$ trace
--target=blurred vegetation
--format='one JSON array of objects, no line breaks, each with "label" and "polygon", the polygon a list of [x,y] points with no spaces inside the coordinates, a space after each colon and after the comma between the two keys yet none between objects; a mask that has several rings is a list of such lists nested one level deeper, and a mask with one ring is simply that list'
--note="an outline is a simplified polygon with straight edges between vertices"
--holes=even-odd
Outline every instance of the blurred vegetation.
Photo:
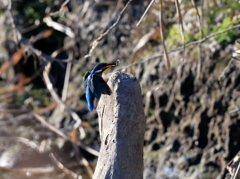
[{"label": "blurred vegetation", "polygon": [[[73,63],[71,69],[67,97],[64,103],[75,111],[85,123],[86,127],[87,138],[81,141],[84,144],[98,149],[100,141],[98,134],[97,115],[96,111],[91,113],[87,111],[85,96],[82,86],[82,76],[98,62],[112,62],[118,58],[122,59],[120,68],[135,62],[137,63],[163,52],[160,47],[162,43],[159,31],[159,5],[156,1],[137,28],[136,24],[151,0],[136,1],[124,12],[118,24],[101,40],[90,58],[83,58],[89,51],[93,41],[116,21],[117,17],[127,1],[121,1],[120,6],[116,6],[116,1],[109,1],[105,4],[98,4],[91,0],[87,7],[85,0],[70,0],[58,15],[51,16],[53,21],[71,29],[75,36],[71,38],[64,33],[59,31],[43,22],[43,19],[51,13],[59,10],[64,0],[13,0],[12,10],[16,27],[24,38],[23,42],[29,42],[40,33],[51,29],[52,34],[31,44],[35,48],[45,54],[50,55],[58,49],[57,58],[64,61],[70,56]],[[181,123],[180,118],[186,116],[189,111],[184,113],[185,108],[181,108],[182,103],[188,110],[197,108],[188,119],[199,119],[194,115],[199,115],[203,121],[199,126],[192,126],[191,121],[185,130],[194,133],[192,128],[200,128],[202,124],[208,126],[210,120],[205,113],[214,113],[217,109],[211,109],[207,112],[210,103],[208,97],[204,98],[209,93],[215,101],[219,98],[220,92],[216,93],[216,89],[220,89],[213,76],[220,76],[219,71],[223,71],[232,55],[228,51],[222,55],[227,45],[232,50],[232,45],[239,36],[239,29],[233,29],[211,38],[202,49],[202,54],[207,56],[206,61],[213,58],[218,59],[219,63],[211,64],[207,63],[203,65],[202,77],[199,81],[195,81],[198,50],[197,46],[189,47],[186,57],[186,66],[180,64],[181,52],[177,52],[175,57],[171,58],[172,72],[168,75],[161,56],[145,63],[135,65],[127,70],[136,75],[142,86],[144,107],[148,106],[146,93],[150,92],[149,106],[146,112],[149,129],[153,130],[148,140],[145,141],[147,149],[155,148],[160,150],[164,145],[165,140],[172,137],[162,135],[161,142],[151,145],[165,126],[161,124],[161,115],[173,120],[164,121],[167,127],[163,131],[168,132],[167,126],[174,127]],[[7,82],[0,91],[3,97],[1,98],[2,106],[7,109],[40,109],[53,104],[53,99],[46,87],[42,75],[42,71],[29,83],[25,84],[21,90],[12,92],[11,90],[19,81],[15,80],[9,85],[10,81],[20,72],[36,71],[36,63],[40,59],[33,55],[30,60],[22,59],[19,64],[9,70],[8,74],[2,77],[1,82]],[[215,0],[205,1],[201,8],[201,0],[194,0],[201,15],[203,37],[221,31],[240,23],[240,4],[235,0]],[[164,10],[164,33],[168,50],[181,46],[183,43],[180,29],[179,18],[177,14],[174,0],[163,0]],[[184,30],[185,44],[189,43],[200,39],[200,30],[196,10],[190,1],[182,0],[180,6]],[[67,63],[61,63],[53,62],[49,77],[61,99]],[[70,116],[60,110],[63,114],[59,118],[57,109],[47,113],[41,114],[59,127],[68,135],[72,135],[71,130],[74,123]],[[6,40],[13,40],[13,31],[7,15],[6,18],[7,30]],[[9,57],[1,61],[0,64],[4,64],[15,52],[10,44],[7,52]],[[159,151],[148,152],[145,158],[152,156],[158,161],[157,155]],[[192,94],[188,96],[187,92],[194,93],[199,89],[205,94],[199,93],[197,97]],[[222,84],[228,86],[235,81],[230,79]],[[153,30],[152,37],[142,38]],[[219,46],[220,48],[210,49],[211,44]],[[207,172],[206,179],[214,176],[207,176],[214,172]],[[216,170],[214,177],[219,175],[220,170]],[[216,101],[213,108],[222,103]],[[166,104],[171,100],[176,100],[170,105]],[[198,113],[202,106],[207,108]],[[196,146],[194,141],[190,150]],[[226,157],[232,158],[233,152]],[[15,50],[21,47],[18,43]],[[37,68],[41,67],[41,63],[37,64]],[[205,55],[211,50],[211,55]],[[237,98],[235,93],[231,98]],[[186,72],[189,76],[181,75]],[[233,72],[235,67],[230,67]],[[165,89],[165,94],[160,93]],[[191,89],[196,85],[197,89]],[[152,123],[155,127],[149,127]],[[210,166],[207,170],[213,170]],[[10,96],[6,95],[9,90]],[[5,14],[0,11],[0,15]],[[213,115],[213,119],[218,118]],[[74,44],[67,47],[70,43]],[[184,135],[188,136],[187,131]],[[138,45],[142,47],[137,49]],[[187,83],[195,83],[190,85]]]},{"label": "blurred vegetation", "polygon": [[21,104],[34,104],[34,103],[39,107],[43,107],[48,106],[52,103],[51,102],[49,98],[49,95],[47,94],[45,89],[32,89],[27,92],[25,92],[20,95],[15,96],[17,97],[9,104],[12,107],[18,108],[18,107],[23,105]]},{"label": "blurred vegetation", "polygon": [[[233,0],[227,1],[229,0],[212,0],[205,3],[203,13],[203,17],[200,13],[202,20],[202,25],[203,37],[217,32],[222,31],[230,27],[239,23],[240,19],[238,12],[240,7],[240,3],[235,3],[237,2]],[[185,32],[184,37],[185,35],[185,43],[189,43],[200,39],[199,21],[198,20],[196,10],[192,8],[187,11],[192,13],[188,14],[187,12],[182,12],[182,14],[186,14],[192,18],[191,22],[184,21],[184,19],[190,19],[190,17],[184,17],[186,15],[183,15],[183,25],[184,23]],[[173,48],[182,44],[182,40],[179,24],[173,24],[169,29],[169,33],[167,37],[168,47],[169,49]],[[218,35],[214,37],[219,44],[226,45],[231,42],[233,42],[239,35],[239,30],[233,29],[229,31]],[[201,7],[198,7],[198,11],[201,13]],[[190,2],[185,2],[190,4],[192,2],[188,1]]]}]

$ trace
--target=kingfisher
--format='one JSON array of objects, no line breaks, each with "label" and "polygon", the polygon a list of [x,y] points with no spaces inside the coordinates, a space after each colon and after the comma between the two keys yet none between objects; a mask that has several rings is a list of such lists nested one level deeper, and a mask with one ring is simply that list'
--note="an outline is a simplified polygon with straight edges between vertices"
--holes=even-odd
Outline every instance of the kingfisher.
[{"label": "kingfisher", "polygon": [[100,63],[94,67],[92,71],[90,72],[86,72],[83,78],[84,83],[84,87],[86,95],[86,98],[88,106],[89,111],[93,111],[94,107],[94,101],[95,97],[98,99],[100,99],[102,93],[103,94],[111,95],[112,92],[110,88],[107,84],[103,79],[102,77],[102,73],[108,68],[116,66],[120,65],[119,64],[119,59],[117,62],[113,63]]}]

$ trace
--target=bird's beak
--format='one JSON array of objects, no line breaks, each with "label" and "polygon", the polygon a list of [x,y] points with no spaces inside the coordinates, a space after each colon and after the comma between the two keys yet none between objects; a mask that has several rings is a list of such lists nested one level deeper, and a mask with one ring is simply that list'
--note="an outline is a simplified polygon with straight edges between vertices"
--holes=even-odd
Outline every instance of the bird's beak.
[{"label": "bird's beak", "polygon": [[111,63],[107,64],[108,65],[104,68],[110,68],[111,67],[118,66],[120,62],[118,59],[115,63]]},{"label": "bird's beak", "polygon": [[106,64],[108,65],[104,67],[107,68],[108,68],[116,66],[115,63],[110,63],[112,64]]}]

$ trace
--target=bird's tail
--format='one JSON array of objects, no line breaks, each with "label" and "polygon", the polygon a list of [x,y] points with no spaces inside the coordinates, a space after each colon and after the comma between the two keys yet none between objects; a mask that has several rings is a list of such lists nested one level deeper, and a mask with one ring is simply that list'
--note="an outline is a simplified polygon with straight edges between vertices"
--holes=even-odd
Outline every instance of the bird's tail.
[{"label": "bird's tail", "polygon": [[93,111],[94,107],[94,97],[95,99],[94,95],[88,87],[86,90],[86,97],[88,105],[88,107],[89,111]]}]

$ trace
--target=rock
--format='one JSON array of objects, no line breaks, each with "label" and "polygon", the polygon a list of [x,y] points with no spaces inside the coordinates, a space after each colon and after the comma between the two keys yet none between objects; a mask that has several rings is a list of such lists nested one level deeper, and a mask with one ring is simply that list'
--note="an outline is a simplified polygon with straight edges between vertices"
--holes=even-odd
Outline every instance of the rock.
[{"label": "rock", "polygon": [[143,110],[143,106],[141,96],[141,88],[136,78],[132,75],[119,72],[114,72],[107,83],[111,88],[113,93],[109,96],[103,95],[100,100],[97,109],[99,117],[99,123],[101,142],[101,147],[99,157],[93,179],[105,178],[106,179],[141,179],[143,176],[143,142],[146,122]]}]

